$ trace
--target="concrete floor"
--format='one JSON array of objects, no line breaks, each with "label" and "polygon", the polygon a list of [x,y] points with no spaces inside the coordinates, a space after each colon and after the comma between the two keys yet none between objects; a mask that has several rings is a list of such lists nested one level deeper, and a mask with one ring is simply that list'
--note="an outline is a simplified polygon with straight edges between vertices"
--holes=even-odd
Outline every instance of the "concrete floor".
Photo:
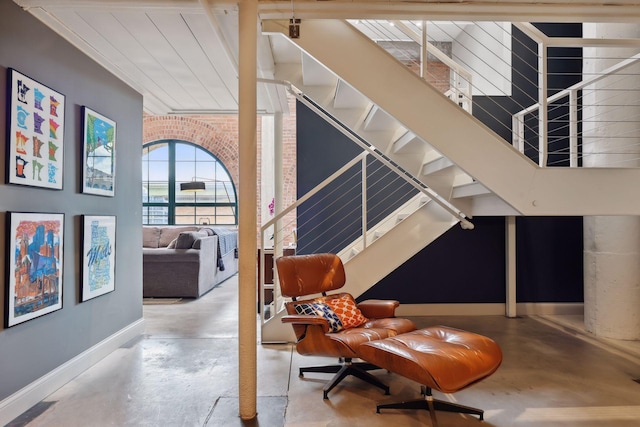
[{"label": "concrete floor", "polygon": [[[349,378],[331,392],[328,400],[322,400],[322,388],[329,374],[309,374],[301,380],[297,375],[297,367],[336,362],[328,359],[299,356],[292,345],[258,345],[258,418],[244,423],[238,417],[237,341],[237,275],[198,300],[185,300],[170,304],[144,305],[146,332],[143,336],[120,348],[10,424],[14,427],[135,426],[252,426],[275,427],[431,426],[428,412],[388,410],[376,415],[376,404],[419,398],[419,385],[383,370],[373,372],[391,386],[391,396],[355,378]],[[504,354],[503,364],[492,377],[453,395],[434,394],[436,398],[446,399],[485,410],[485,421],[480,424],[477,417],[437,412],[440,426],[484,426],[488,427],[551,426],[640,426],[640,366],[640,343],[597,340],[582,331],[580,316],[556,316],[509,319],[502,316],[463,317],[421,317],[412,319],[420,326],[444,324],[490,336],[500,344]]]}]

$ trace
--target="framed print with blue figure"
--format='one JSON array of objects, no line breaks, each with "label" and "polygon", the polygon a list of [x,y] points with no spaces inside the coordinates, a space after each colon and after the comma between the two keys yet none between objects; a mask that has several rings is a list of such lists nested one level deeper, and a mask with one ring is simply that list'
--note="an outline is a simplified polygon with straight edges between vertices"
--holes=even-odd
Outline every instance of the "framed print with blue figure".
[{"label": "framed print with blue figure", "polygon": [[10,327],[61,309],[63,300],[64,215],[60,213],[39,213],[7,212],[7,236],[6,269],[7,275],[5,301],[5,326]]}]

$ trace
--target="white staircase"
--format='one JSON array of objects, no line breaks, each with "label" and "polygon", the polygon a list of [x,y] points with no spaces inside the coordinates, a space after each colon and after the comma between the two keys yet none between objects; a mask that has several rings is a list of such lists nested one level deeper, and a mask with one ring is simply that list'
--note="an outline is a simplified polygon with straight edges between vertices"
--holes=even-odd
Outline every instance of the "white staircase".
[{"label": "white staircase", "polygon": [[[344,20],[303,20],[299,39],[288,39],[288,21],[263,21],[263,32],[274,35],[271,39],[277,79],[287,81],[324,110],[438,195],[440,199],[467,217],[489,215],[640,215],[640,198],[633,198],[610,190],[626,186],[629,181],[640,183],[640,169],[596,169],[540,168],[455,103],[429,85]],[[346,290],[357,297],[461,220],[439,203],[425,201],[423,195],[419,195],[362,237],[348,245],[341,253],[349,279]],[[270,324],[268,329],[277,330],[276,324]],[[291,49],[299,51],[298,55],[291,55]],[[277,314],[272,321],[280,323]]]},{"label": "white staircase", "polygon": [[[474,179],[450,159],[444,156],[435,148],[402,123],[312,57],[289,40],[273,38],[276,63],[276,78],[289,82],[342,123],[422,182],[444,199],[466,214],[473,215],[501,214],[506,215],[520,214],[485,187],[481,185],[474,185]],[[292,49],[299,49],[299,63],[278,63],[278,56],[292,58],[291,52],[282,53]],[[374,44],[375,54],[396,65],[396,60]],[[415,75],[400,64],[400,70],[416,79]],[[455,107],[455,104],[439,93],[435,92],[441,99]],[[499,206],[500,212],[493,208],[487,211],[492,205]],[[482,203],[474,203],[474,197],[479,197]],[[393,87],[387,87],[388,93],[393,94]],[[419,79],[421,86],[430,87]],[[363,38],[363,42],[371,44],[370,40]],[[350,24],[343,22],[347,28],[351,28]],[[465,191],[456,191],[463,186]]]},{"label": "white staircase", "polygon": [[[629,195],[614,190],[627,187],[629,182],[640,182],[640,168],[540,168],[479,121],[425,82],[346,21],[334,20],[302,20],[300,38],[288,39],[288,21],[263,21],[263,32],[279,34],[272,38],[277,78],[289,81],[410,173],[442,192],[441,196],[469,215],[636,215],[640,213],[640,198],[629,199]],[[279,49],[300,49],[299,63],[279,63]],[[373,117],[395,118],[389,129],[374,123]],[[302,71],[313,68],[313,72],[307,75]]]},{"label": "white staircase", "polygon": [[356,297],[360,295],[370,288],[371,284],[379,281],[448,230],[458,222],[451,214],[432,201],[426,201],[424,195],[418,195],[368,233],[368,244],[365,249],[362,244],[362,238],[354,243],[339,254],[344,263],[348,281],[346,289]]}]

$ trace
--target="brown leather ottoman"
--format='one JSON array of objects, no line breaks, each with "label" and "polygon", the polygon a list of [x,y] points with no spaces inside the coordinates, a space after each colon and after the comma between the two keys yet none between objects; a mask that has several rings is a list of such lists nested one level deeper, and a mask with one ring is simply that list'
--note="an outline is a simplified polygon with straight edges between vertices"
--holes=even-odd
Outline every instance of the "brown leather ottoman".
[{"label": "brown leather ottoman", "polygon": [[446,393],[453,393],[463,389],[493,374],[501,364],[502,354],[500,347],[490,338],[477,334],[445,326],[435,326],[402,334],[397,336],[365,343],[360,345],[357,350],[359,357],[373,364],[417,382],[426,387],[425,399],[381,405],[377,405],[377,413],[382,409],[425,409],[430,411],[432,423],[436,427],[435,410],[479,415],[481,421],[485,411],[444,401],[433,399],[431,389]]}]

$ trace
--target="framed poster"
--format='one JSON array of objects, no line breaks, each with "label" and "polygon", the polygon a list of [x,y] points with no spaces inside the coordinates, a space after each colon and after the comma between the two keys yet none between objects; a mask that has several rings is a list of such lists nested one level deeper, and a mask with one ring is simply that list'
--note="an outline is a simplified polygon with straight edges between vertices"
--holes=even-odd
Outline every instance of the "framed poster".
[{"label": "framed poster", "polygon": [[115,258],[116,216],[95,216],[83,215],[82,279],[81,300],[83,302],[101,295],[114,291],[115,287]]},{"label": "framed poster", "polygon": [[5,326],[10,327],[58,310],[62,308],[63,286],[62,276],[64,231],[64,214],[48,213],[30,213],[8,212],[7,224],[8,232],[6,297],[5,310]]},{"label": "framed poster", "polygon": [[82,110],[83,118],[83,178],[82,192],[92,194],[107,196],[115,196],[115,164],[116,122],[84,106]]},{"label": "framed poster", "polygon": [[9,67],[8,72],[8,106],[6,183],[61,190],[63,186],[64,128],[65,96]]}]

